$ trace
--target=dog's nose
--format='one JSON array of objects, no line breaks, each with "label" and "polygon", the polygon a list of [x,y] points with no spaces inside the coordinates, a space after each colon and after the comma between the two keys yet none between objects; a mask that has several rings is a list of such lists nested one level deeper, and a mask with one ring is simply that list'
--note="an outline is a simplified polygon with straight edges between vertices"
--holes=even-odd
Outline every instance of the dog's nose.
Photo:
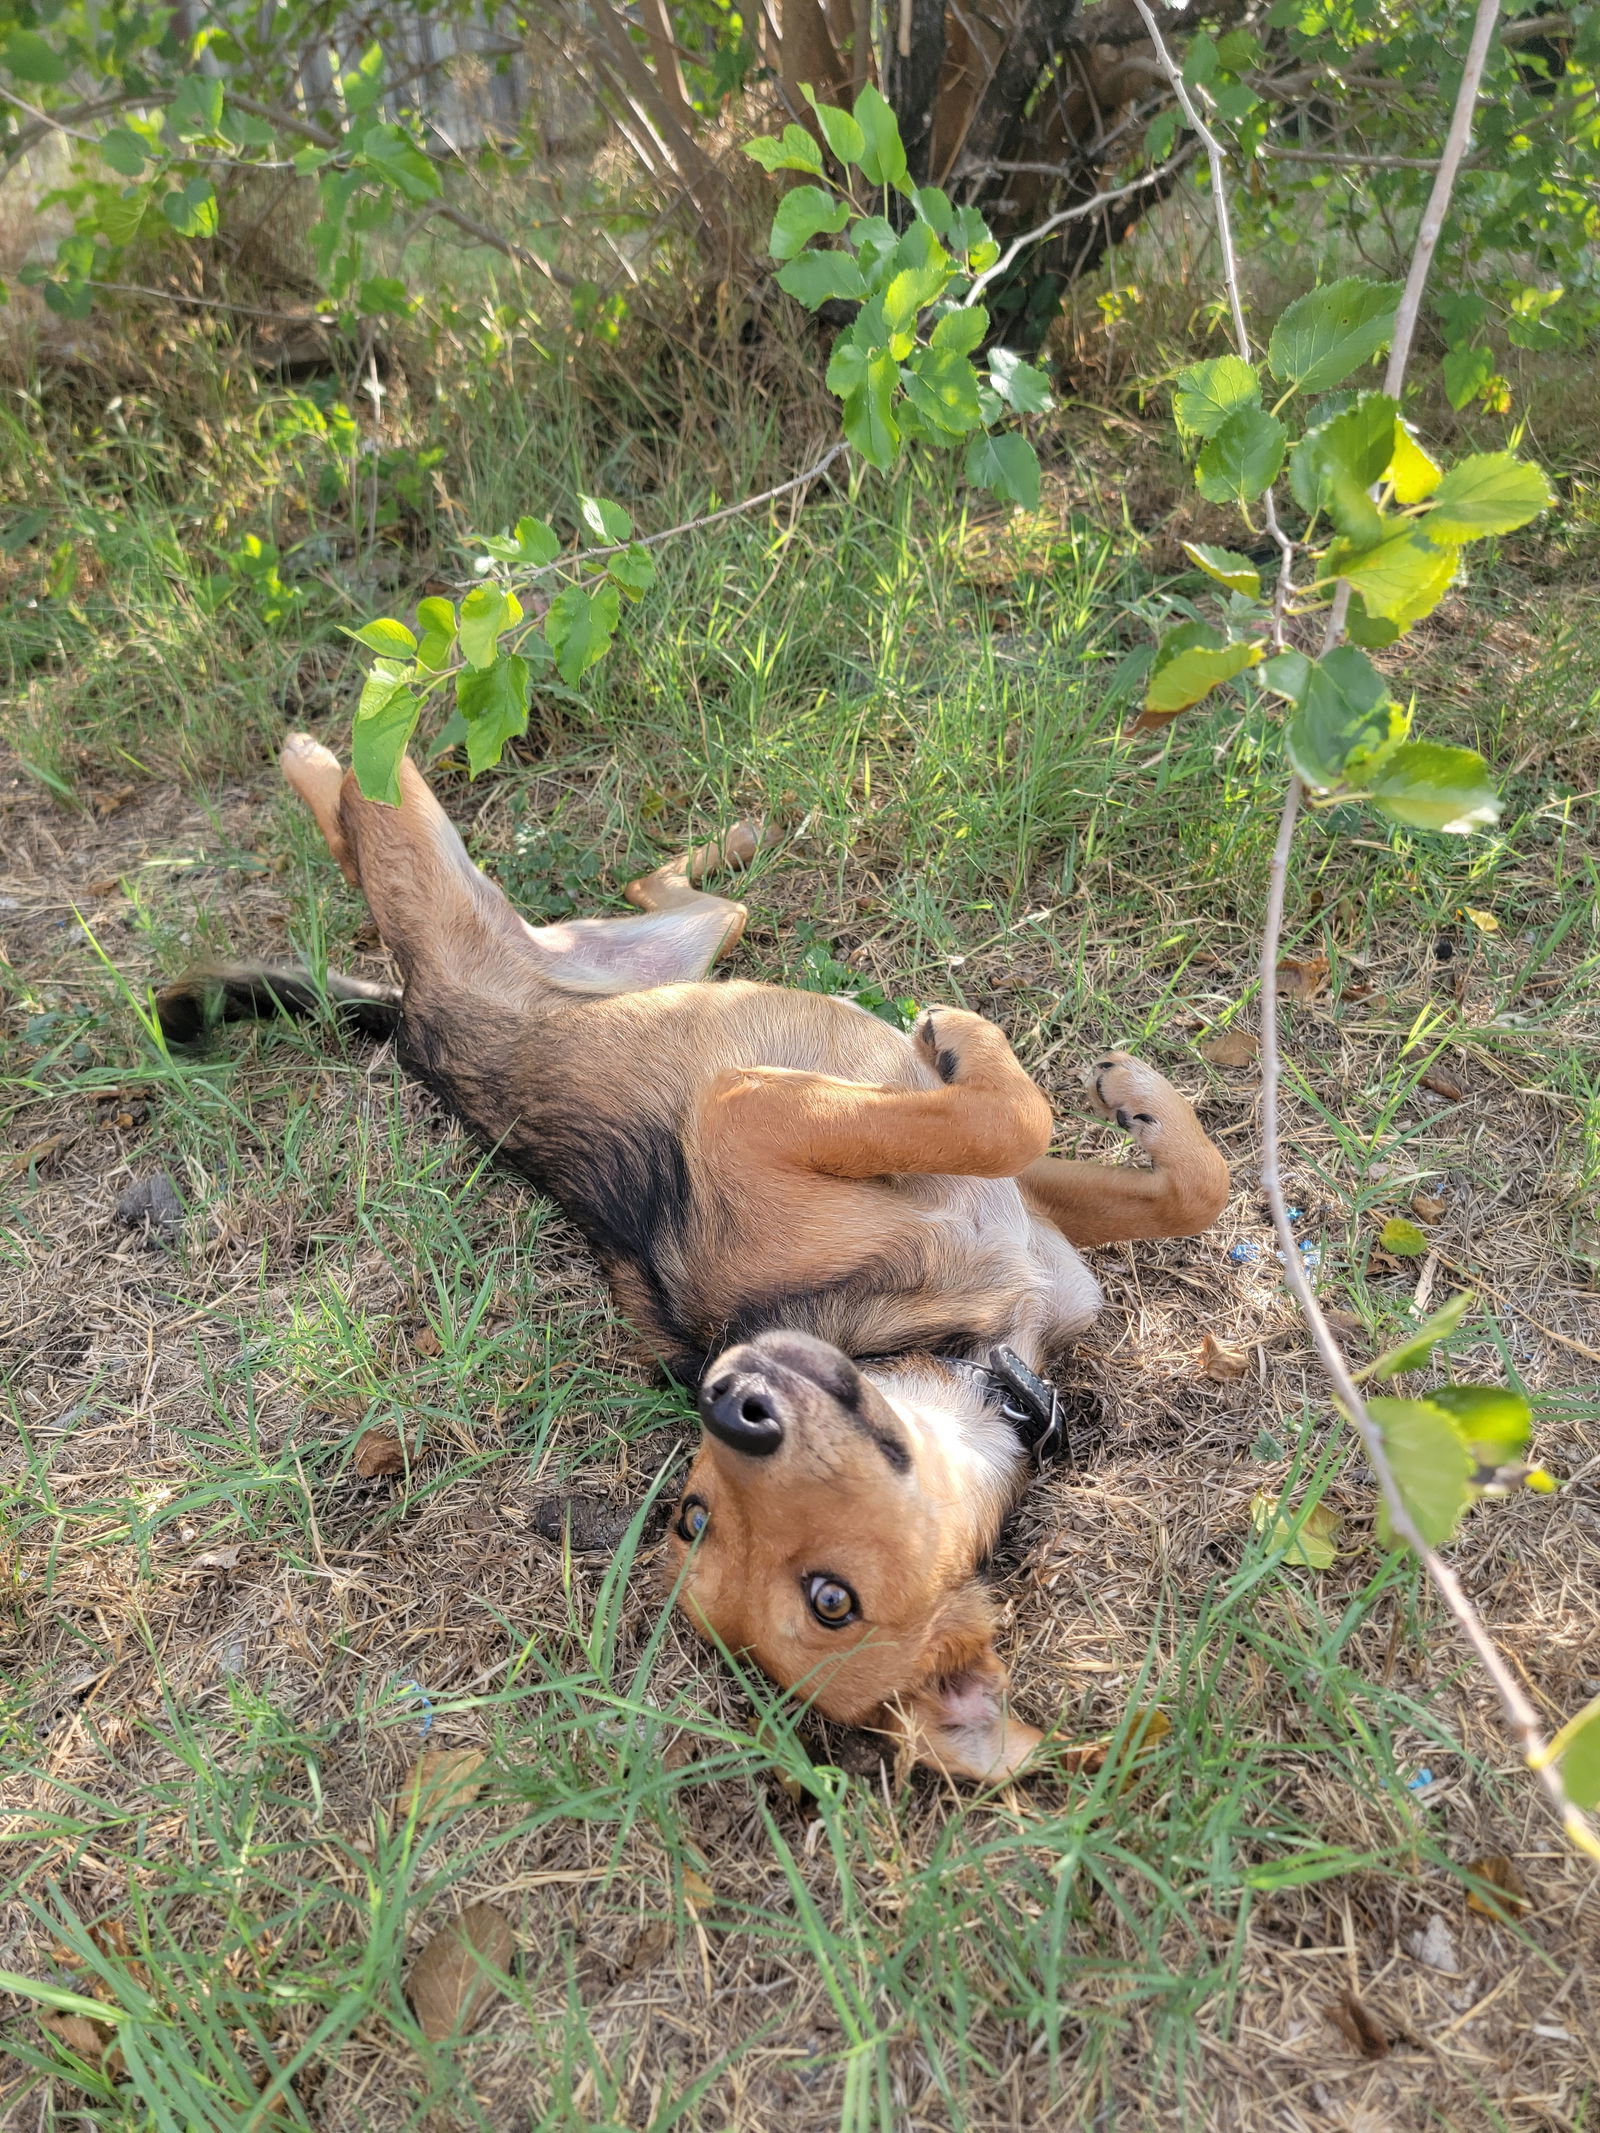
[{"label": "dog's nose", "polygon": [[778,1450],[783,1438],[783,1423],[770,1390],[745,1371],[725,1371],[703,1386],[698,1403],[705,1428],[731,1449],[753,1456],[767,1456]]}]

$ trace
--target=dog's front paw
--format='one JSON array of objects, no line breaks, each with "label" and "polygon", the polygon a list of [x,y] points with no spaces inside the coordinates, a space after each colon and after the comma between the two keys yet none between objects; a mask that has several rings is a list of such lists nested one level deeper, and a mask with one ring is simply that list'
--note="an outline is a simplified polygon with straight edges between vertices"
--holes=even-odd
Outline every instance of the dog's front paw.
[{"label": "dog's front paw", "polygon": [[913,1029],[913,1042],[928,1064],[948,1083],[960,1079],[963,1063],[998,1037],[1004,1043],[1003,1035],[983,1017],[965,1009],[948,1006],[924,1008]]},{"label": "dog's front paw", "polygon": [[1168,1105],[1183,1101],[1159,1072],[1122,1051],[1107,1051],[1078,1071],[1086,1091],[1088,1108],[1128,1131],[1138,1145],[1149,1153],[1161,1134]]}]

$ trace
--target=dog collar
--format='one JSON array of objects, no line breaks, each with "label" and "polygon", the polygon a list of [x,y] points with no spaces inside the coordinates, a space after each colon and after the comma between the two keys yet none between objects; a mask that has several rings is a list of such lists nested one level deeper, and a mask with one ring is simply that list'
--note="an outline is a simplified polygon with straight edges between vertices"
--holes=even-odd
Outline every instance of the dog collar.
[{"label": "dog collar", "polygon": [[1070,1463],[1070,1445],[1058,1390],[1051,1381],[1032,1370],[1015,1352],[1000,1344],[991,1349],[986,1365],[957,1358],[987,1379],[1001,1415],[1006,1419],[1037,1468],[1044,1469],[1059,1463]]}]

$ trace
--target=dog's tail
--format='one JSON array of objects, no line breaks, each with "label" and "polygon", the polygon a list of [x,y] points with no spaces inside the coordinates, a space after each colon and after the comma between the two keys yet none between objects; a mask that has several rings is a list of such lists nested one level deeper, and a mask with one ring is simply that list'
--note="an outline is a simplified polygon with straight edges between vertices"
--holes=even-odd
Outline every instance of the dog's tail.
[{"label": "dog's tail", "polygon": [[345,1029],[378,1039],[394,1036],[401,1022],[401,994],[398,987],[329,973],[321,988],[305,969],[221,965],[196,967],[157,993],[155,1004],[162,1032],[169,1044],[191,1045],[219,1023],[268,1019],[282,1015],[301,1020],[331,1007]]}]

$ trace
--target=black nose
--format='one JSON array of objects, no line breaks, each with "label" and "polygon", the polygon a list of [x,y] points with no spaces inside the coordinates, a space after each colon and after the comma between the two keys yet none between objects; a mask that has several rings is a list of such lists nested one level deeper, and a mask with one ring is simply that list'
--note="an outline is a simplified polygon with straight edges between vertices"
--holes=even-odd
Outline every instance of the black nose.
[{"label": "black nose", "polygon": [[783,1425],[774,1400],[764,1386],[743,1371],[723,1372],[702,1387],[698,1402],[705,1427],[731,1449],[753,1456],[768,1456],[777,1450],[783,1440]]}]

